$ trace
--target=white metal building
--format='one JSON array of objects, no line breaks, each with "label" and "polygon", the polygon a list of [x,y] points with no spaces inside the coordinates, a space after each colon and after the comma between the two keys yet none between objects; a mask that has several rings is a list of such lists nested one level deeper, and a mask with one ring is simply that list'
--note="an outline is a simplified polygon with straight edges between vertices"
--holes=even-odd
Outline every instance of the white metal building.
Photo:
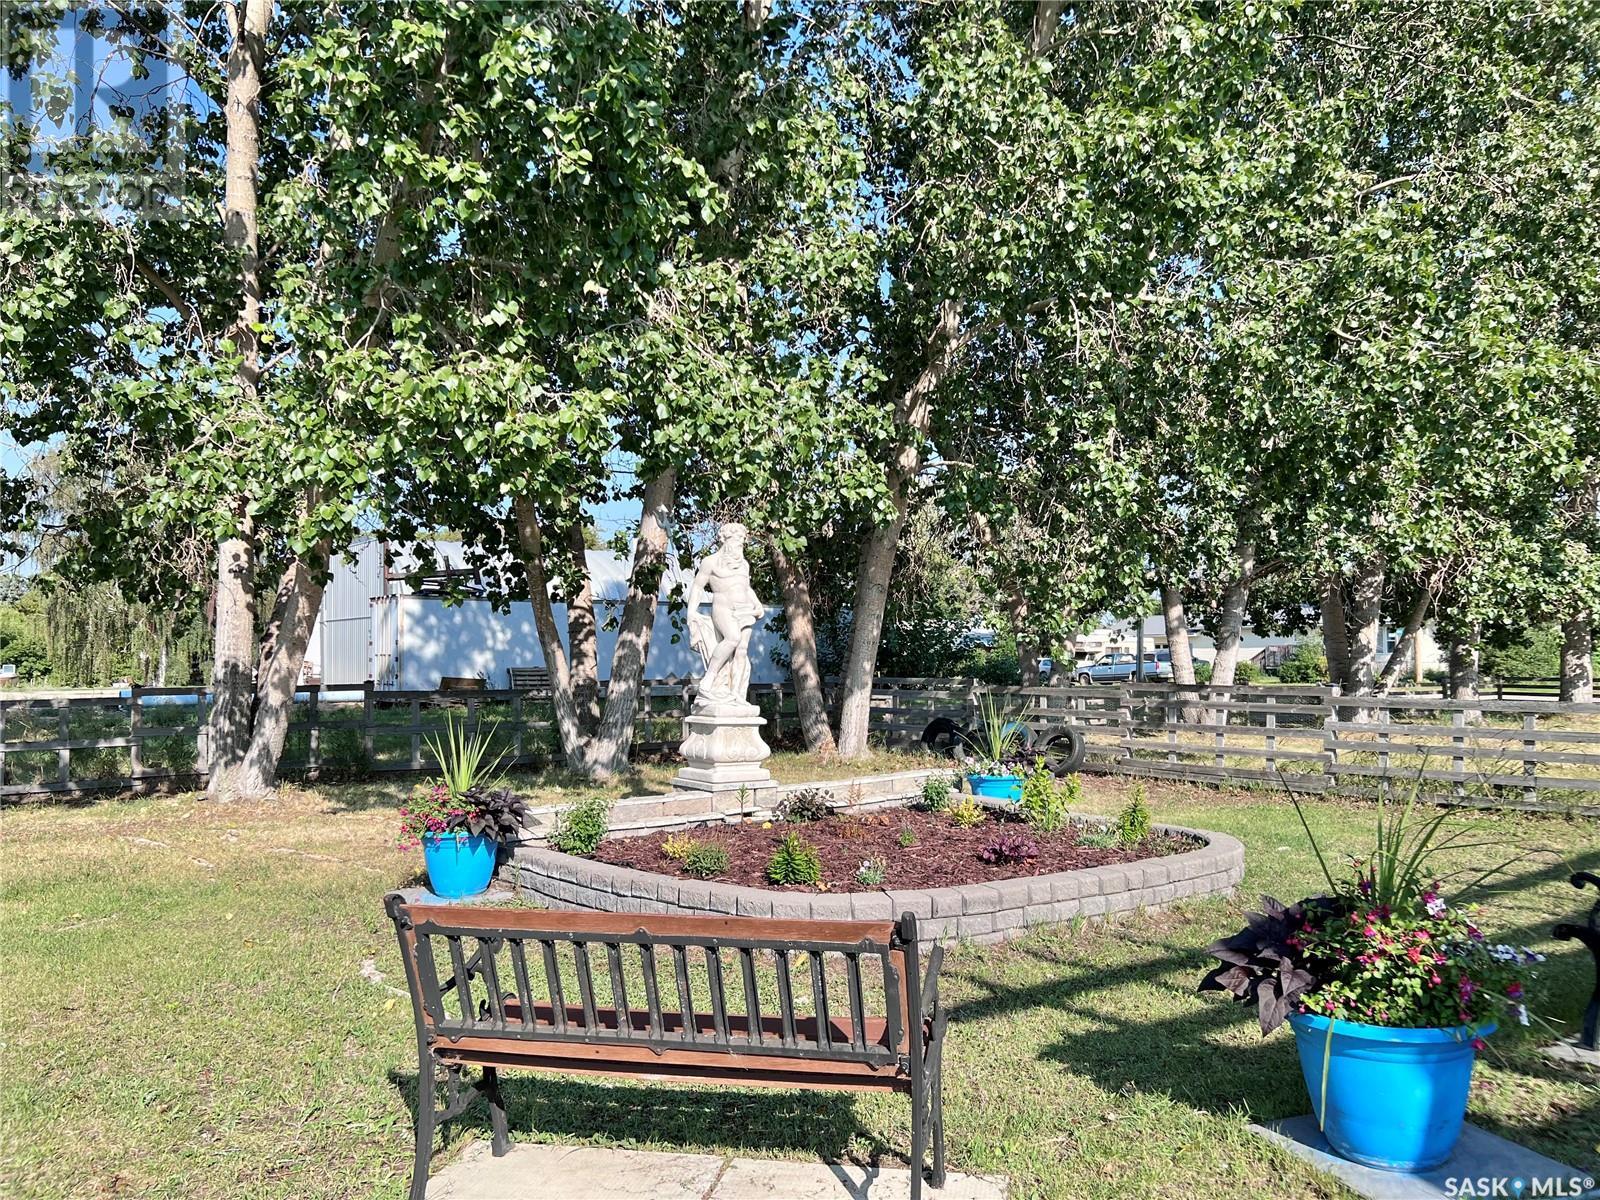
[{"label": "white metal building", "polygon": [[[509,668],[545,666],[530,602],[514,602],[508,612],[497,611],[488,600],[471,599],[452,604],[437,596],[417,594],[406,585],[401,568],[386,569],[383,543],[373,540],[357,544],[335,562],[306,656],[306,675],[329,684],[358,683],[369,678],[384,690],[432,690],[446,677],[482,677],[490,688],[506,688]],[[600,678],[608,678],[616,641],[615,627],[626,597],[628,564],[607,550],[586,552],[595,597]],[[645,673],[647,678],[687,677],[698,672],[701,660],[689,647],[681,609],[675,615],[665,598],[677,580],[671,572],[663,580]],[[781,682],[787,674],[772,661],[772,651],[783,643],[769,623],[782,609],[769,605],[752,638],[752,682]],[[441,561],[460,565],[463,553],[458,543],[440,542],[434,547]],[[553,605],[558,627],[565,631],[565,605]]]}]

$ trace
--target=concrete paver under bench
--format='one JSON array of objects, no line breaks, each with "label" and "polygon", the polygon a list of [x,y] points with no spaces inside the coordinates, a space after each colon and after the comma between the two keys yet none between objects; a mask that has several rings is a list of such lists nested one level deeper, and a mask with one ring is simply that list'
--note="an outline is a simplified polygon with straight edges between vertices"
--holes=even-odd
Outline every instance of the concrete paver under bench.
[{"label": "concrete paver under bench", "polygon": [[932,889],[892,889],[851,893],[788,892],[667,876],[579,858],[536,846],[520,847],[501,873],[523,896],[551,907],[627,913],[699,913],[809,920],[887,920],[908,911],[917,915],[923,940],[956,938],[982,942],[1005,941],[1033,925],[1062,923],[1079,917],[1095,921],[1120,913],[1159,908],[1179,899],[1229,892],[1243,878],[1244,850],[1240,841],[1221,833],[1158,825],[1158,831],[1193,835],[1207,844],[1192,851],[1132,862],[1043,875]]},{"label": "concrete paver under bench", "polygon": [[[906,1169],[865,1168],[851,1164],[781,1161],[588,1147],[517,1144],[502,1158],[494,1158],[487,1143],[474,1142],[452,1163],[430,1178],[428,1200],[903,1200],[910,1196],[910,1172]],[[928,1200],[1006,1200],[1005,1180],[950,1173],[942,1190],[923,1189]]]}]

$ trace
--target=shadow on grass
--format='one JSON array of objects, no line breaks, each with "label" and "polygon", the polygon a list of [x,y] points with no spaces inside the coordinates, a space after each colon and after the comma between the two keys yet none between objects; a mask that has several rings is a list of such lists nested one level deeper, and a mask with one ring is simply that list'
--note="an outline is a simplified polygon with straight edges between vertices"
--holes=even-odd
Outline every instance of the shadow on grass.
[{"label": "shadow on grass", "polygon": [[[685,1087],[669,1084],[601,1081],[503,1069],[500,1078],[512,1139],[527,1140],[529,1133],[571,1143],[614,1143],[627,1146],[656,1144],[687,1153],[731,1150],[743,1153],[802,1152],[837,1162],[866,1143],[868,1162],[904,1156],[871,1132],[858,1121],[851,1094],[838,1092]],[[487,1105],[480,1098],[445,1126],[487,1140],[491,1134]],[[413,1071],[390,1071],[390,1081],[401,1093],[415,1121],[417,1107],[417,1074]]]},{"label": "shadow on grass", "polygon": [[[505,783],[533,806],[568,803],[587,795],[598,793],[620,796],[650,795],[650,783],[638,765],[634,764],[604,784],[598,784],[584,776],[554,767],[537,769],[515,768],[505,773]],[[329,816],[398,808],[417,784],[434,782],[437,774],[426,771],[418,773],[400,773],[330,786],[327,781],[306,787],[321,787],[326,804],[322,811]]]}]

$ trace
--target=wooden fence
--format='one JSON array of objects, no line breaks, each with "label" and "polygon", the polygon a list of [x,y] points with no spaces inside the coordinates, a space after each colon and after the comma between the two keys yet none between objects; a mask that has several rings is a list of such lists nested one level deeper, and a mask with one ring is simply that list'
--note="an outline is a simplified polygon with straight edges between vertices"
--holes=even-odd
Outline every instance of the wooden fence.
[{"label": "wooden fence", "polygon": [[[1400,792],[1420,779],[1428,794],[1461,803],[1524,807],[1600,816],[1600,704],[1570,704],[1549,700],[1450,700],[1434,696],[1342,697],[1327,687],[1177,687],[1158,683],[1099,686],[984,687],[971,680],[882,678],[875,682],[870,718],[875,738],[895,748],[916,748],[930,722],[942,716],[973,725],[979,696],[985,692],[1037,732],[1068,726],[1082,732],[1089,750],[1088,770],[1202,782],[1257,785],[1289,782],[1299,790],[1365,795]],[[206,690],[150,687],[125,696],[0,697],[0,796],[191,786],[204,782]],[[528,691],[398,692],[363,683],[302,688],[289,730],[282,770],[314,779],[425,771],[436,765],[428,744],[455,714],[473,727],[491,727],[508,764],[538,766],[560,758],[548,697]],[[687,680],[651,680],[637,723],[635,748],[646,753],[674,749],[692,692]],[[769,720],[769,741],[796,732],[792,691],[781,685],[756,685],[750,692]]]},{"label": "wooden fence", "polygon": [[[128,694],[0,696],[0,797],[198,786],[204,782],[209,694],[205,688],[135,688]],[[561,757],[548,695],[514,690],[388,691],[377,689],[370,683],[309,685],[298,690],[280,769],[284,775],[318,779],[426,771],[437,765],[428,743],[443,733],[450,718],[464,720],[470,729],[488,728],[507,765],[538,767]],[[691,694],[688,680],[649,680],[635,729],[635,750],[648,753],[675,748]],[[752,685],[749,696],[761,707],[776,737],[794,722],[793,695],[779,684]]]}]

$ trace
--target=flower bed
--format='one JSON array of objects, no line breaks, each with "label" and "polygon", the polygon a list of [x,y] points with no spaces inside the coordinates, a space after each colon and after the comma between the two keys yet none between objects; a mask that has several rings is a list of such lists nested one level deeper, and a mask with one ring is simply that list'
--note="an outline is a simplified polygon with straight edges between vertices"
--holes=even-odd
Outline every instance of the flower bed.
[{"label": "flower bed", "polygon": [[[1162,857],[1195,849],[1203,843],[1187,834],[1157,832],[1129,845],[1103,845],[1104,835],[1097,827],[1072,824],[1054,832],[1040,832],[1012,814],[989,810],[975,826],[963,827],[948,813],[908,809],[858,814],[833,814],[816,821],[746,823],[698,828],[683,836],[699,844],[717,846],[727,852],[727,868],[710,876],[697,876],[687,865],[678,846],[658,833],[603,841],[592,856],[598,862],[684,879],[704,877],[749,886],[792,891],[870,892],[884,889],[933,888],[1036,876]],[[769,863],[785,836],[796,835],[815,849],[820,865],[820,884],[772,882],[767,873]],[[864,864],[875,864],[882,872],[863,870]]]}]

